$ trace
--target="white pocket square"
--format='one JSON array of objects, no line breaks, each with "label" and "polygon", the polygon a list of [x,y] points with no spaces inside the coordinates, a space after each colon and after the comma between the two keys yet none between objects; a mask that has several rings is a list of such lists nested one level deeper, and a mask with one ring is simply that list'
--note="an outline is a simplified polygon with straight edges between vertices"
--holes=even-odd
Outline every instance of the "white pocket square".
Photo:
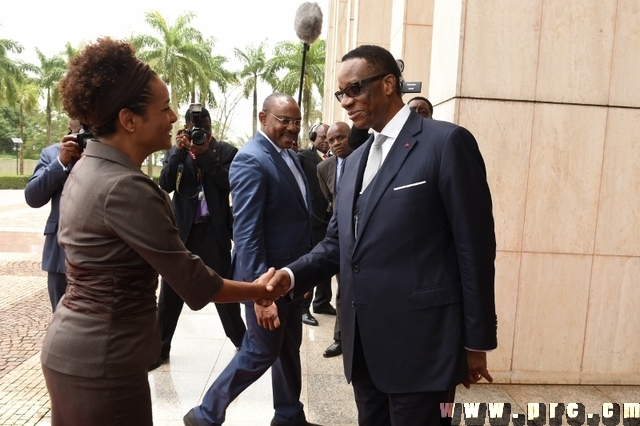
[{"label": "white pocket square", "polygon": [[393,188],[394,191],[396,191],[412,187],[421,185],[426,184],[426,181],[419,181],[421,182],[417,182],[410,184],[401,186]]}]

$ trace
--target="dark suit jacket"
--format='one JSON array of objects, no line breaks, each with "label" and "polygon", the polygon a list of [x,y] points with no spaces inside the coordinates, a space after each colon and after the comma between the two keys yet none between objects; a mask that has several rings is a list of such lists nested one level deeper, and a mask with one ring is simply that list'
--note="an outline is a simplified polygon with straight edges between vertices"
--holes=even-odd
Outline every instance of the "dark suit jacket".
[{"label": "dark suit jacket", "polygon": [[[205,196],[221,252],[230,252],[231,248],[232,216],[229,201],[229,190],[228,171],[231,163],[238,150],[233,146],[225,142],[219,142],[212,138],[208,151],[196,157],[195,162],[187,150],[179,150],[174,146],[166,153],[159,181],[160,186],[168,193],[174,192],[172,201],[179,230],[181,241],[186,242],[193,224],[196,212],[198,187],[196,164],[201,170],[201,175]],[[178,188],[176,184],[179,168],[183,168]],[[225,275],[228,264],[219,272]]]},{"label": "dark suit jacket", "polygon": [[318,164],[317,169],[317,177],[321,190],[329,204],[329,210],[332,211],[335,194],[335,184],[337,161],[338,157],[334,155]]},{"label": "dark suit jacket", "polygon": [[352,373],[356,317],[367,365],[374,383],[381,391],[395,393],[432,391],[450,389],[460,382],[466,371],[465,349],[489,350],[497,347],[494,296],[495,240],[491,198],[487,183],[484,163],[475,140],[467,130],[450,123],[425,119],[412,112],[369,188],[368,204],[359,212],[358,239],[354,237],[354,212],[372,138],[347,158],[335,211],[325,239],[308,255],[289,265],[295,276],[295,292],[304,292],[315,282],[340,270],[340,311],[345,373],[349,381]]},{"label": "dark suit jacket", "polygon": [[321,189],[317,176],[317,167],[323,160],[318,154],[316,148],[312,146],[308,149],[300,150],[297,155],[300,160],[301,165],[308,182],[310,190],[312,209],[312,227],[326,226],[328,221],[326,215],[328,208],[328,203]]},{"label": "dark suit jacket", "polygon": [[[279,268],[309,252],[312,246],[310,219],[310,213],[307,207],[310,203],[309,189],[307,184],[307,196],[305,200],[293,175],[284,160],[274,147],[259,131],[254,137],[241,148],[232,163],[229,174],[234,210],[234,252],[232,258],[232,279],[252,282],[271,266]],[[300,173],[304,175],[294,152],[288,150]]]},{"label": "dark suit jacket", "polygon": [[51,210],[46,223],[44,232],[45,238],[45,243],[43,248],[42,269],[49,272],[65,273],[65,254],[63,249],[59,246],[57,237],[60,199],[63,187],[68,175],[57,159],[60,152],[60,142],[43,149],[38,163],[25,189],[25,200],[30,207],[39,208],[51,201]]}]

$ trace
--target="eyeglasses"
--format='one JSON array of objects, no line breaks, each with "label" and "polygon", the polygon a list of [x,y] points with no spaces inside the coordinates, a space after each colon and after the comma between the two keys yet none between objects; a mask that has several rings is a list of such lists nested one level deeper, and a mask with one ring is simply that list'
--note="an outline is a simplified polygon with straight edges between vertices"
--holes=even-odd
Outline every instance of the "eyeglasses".
[{"label": "eyeglasses", "polygon": [[301,127],[301,120],[293,120],[289,118],[281,118],[273,114],[268,111],[264,111],[266,112],[273,117],[278,120],[282,124],[285,126],[289,126],[291,124],[295,125],[293,126],[299,128]]},{"label": "eyeglasses", "polygon": [[353,98],[359,95],[364,85],[371,82],[382,78],[388,75],[388,73],[384,73],[365,79],[352,83],[348,85],[343,89],[335,92],[335,96],[338,101],[342,102],[344,95]]}]

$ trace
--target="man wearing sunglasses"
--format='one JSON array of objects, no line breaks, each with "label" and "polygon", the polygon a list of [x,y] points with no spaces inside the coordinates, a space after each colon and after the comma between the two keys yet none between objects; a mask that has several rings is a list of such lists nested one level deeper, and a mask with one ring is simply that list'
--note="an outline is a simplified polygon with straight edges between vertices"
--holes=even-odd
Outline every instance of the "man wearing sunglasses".
[{"label": "man wearing sunglasses", "polygon": [[321,279],[340,271],[340,311],[343,360],[346,377],[353,385],[359,424],[381,426],[440,425],[440,404],[453,401],[456,386],[461,383],[468,387],[482,379],[493,381],[487,369],[486,352],[497,347],[494,287],[495,235],[491,199],[483,160],[474,137],[465,129],[450,123],[422,118],[402,102],[399,70],[393,56],[382,47],[362,45],[343,56],[338,76],[338,90],[335,95],[357,128],[372,128],[373,136],[347,158],[337,197],[336,208],[325,239],[307,255],[278,271],[272,280],[293,283],[296,294]]}]

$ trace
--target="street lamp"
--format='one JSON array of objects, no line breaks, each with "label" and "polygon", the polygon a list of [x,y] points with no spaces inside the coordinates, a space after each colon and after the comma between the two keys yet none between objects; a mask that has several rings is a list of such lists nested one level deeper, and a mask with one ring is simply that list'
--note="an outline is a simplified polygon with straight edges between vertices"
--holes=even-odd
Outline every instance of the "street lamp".
[{"label": "street lamp", "polygon": [[12,142],[14,143],[14,147],[13,149],[16,153],[16,174],[20,176],[19,163],[19,158],[22,151],[22,148],[24,143],[22,139],[20,138],[12,138]]}]

